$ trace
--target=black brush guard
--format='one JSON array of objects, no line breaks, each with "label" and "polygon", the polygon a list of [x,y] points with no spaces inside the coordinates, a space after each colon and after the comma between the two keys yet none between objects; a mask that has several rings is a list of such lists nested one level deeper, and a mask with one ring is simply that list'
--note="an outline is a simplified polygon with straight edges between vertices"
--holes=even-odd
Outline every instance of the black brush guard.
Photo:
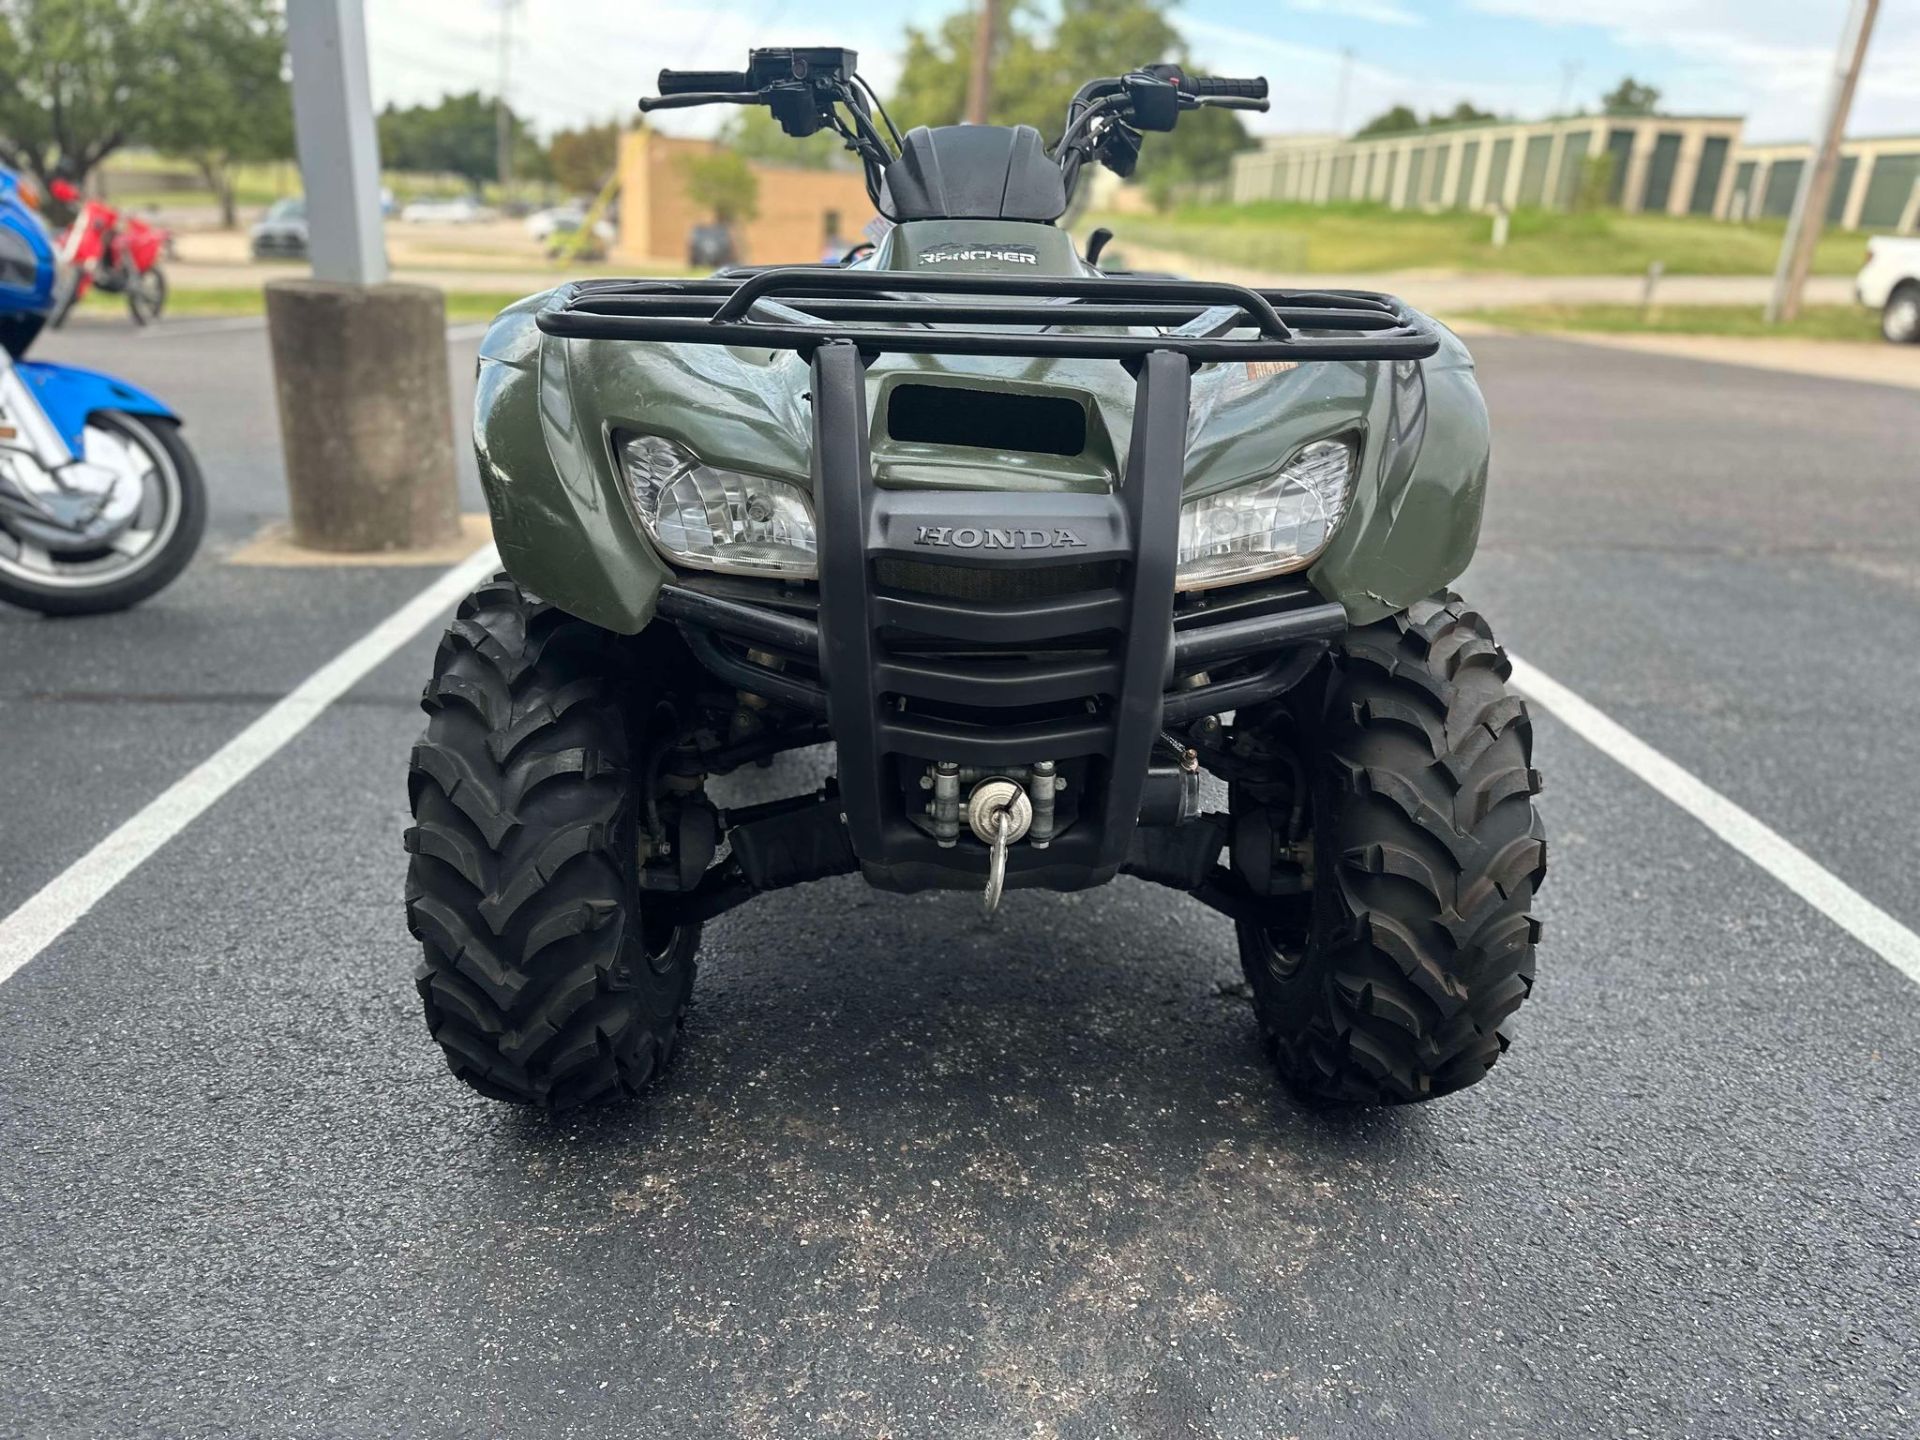
[{"label": "black brush guard", "polygon": [[[1439,348],[1432,324],[1389,297],[1356,293],[1295,293],[1146,277],[1011,277],[999,274],[921,275],[798,267],[709,280],[583,282],[559,288],[535,317],[540,331],[560,338],[692,342],[801,352],[812,361],[812,476],[819,549],[817,601],[803,588],[693,576],[662,589],[659,613],[679,624],[696,656],[721,679],[828,721],[837,750],[839,795],[825,803],[844,830],[802,832],[786,810],[763,821],[774,844],[736,830],[735,872],[688,897],[689,919],[719,912],[754,891],[860,867],[875,884],[906,890],[981,881],[987,850],[968,836],[947,849],[906,816],[900,761],[987,767],[1082,761],[1099,768],[1075,821],[1045,849],[1014,848],[1007,885],[1078,889],[1129,871],[1206,895],[1225,836],[1221,825],[1175,827],[1194,838],[1170,844],[1139,823],[1155,746],[1165,727],[1267,699],[1293,686],[1346,625],[1342,607],[1322,601],[1302,582],[1216,591],[1176,612],[1174,582],[1192,366],[1222,362],[1421,359]],[[1133,427],[1122,483],[1112,495],[878,489],[869,459],[866,368],[880,353],[1115,359],[1136,375]],[[1028,574],[1061,566],[1108,579],[1066,592],[979,599],[878,580],[887,565],[988,567]],[[1197,672],[1251,667],[1212,684]]]}]

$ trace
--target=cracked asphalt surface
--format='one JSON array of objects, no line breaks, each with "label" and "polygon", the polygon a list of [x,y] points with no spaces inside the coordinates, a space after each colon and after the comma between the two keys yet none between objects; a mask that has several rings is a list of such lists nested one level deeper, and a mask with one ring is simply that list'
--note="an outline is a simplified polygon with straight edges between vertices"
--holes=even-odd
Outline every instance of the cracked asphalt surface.
[{"label": "cracked asphalt surface", "polygon": [[[1540,980],[1515,1048],[1485,1085],[1417,1110],[1314,1114],[1289,1101],[1260,1056],[1226,924],[1186,899],[1130,881],[1078,897],[1016,892],[990,925],[967,896],[887,897],[842,879],[768,898],[709,927],[687,1040],[666,1082],[635,1108],[551,1123],[474,1098],[452,1082],[419,1023],[401,909],[403,768],[433,635],[398,653],[0,989],[0,1434],[34,1436],[1326,1436],[1909,1436],[1920,1432],[1920,990],[1555,721],[1539,720],[1551,853]],[[1497,431],[1495,479],[1482,554],[1461,587],[1516,650],[1794,841],[1908,926],[1920,925],[1919,525],[1914,394],[1528,338],[1476,340]],[[112,367],[176,400],[211,474],[215,513],[206,553],[179,585],[132,615],[61,624],[0,612],[0,715],[13,759],[0,783],[0,915],[430,579],[424,570],[242,570],[221,557],[284,506],[262,334],[55,336],[47,355]],[[820,759],[801,755],[753,779],[768,794],[810,783]],[[464,383],[472,342],[449,347]]]}]

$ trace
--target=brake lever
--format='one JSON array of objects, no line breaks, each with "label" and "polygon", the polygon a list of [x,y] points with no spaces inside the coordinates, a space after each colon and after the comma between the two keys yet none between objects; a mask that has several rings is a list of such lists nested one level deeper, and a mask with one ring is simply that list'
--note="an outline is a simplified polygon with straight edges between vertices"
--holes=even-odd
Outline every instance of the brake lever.
[{"label": "brake lever", "polygon": [[699,92],[676,95],[641,97],[637,108],[643,113],[666,109],[685,108],[711,104],[765,104],[766,91],[749,92]]},{"label": "brake lever", "polygon": [[1270,110],[1270,101],[1266,99],[1255,99],[1243,97],[1219,96],[1217,97],[1182,97],[1191,99],[1193,108],[1222,108],[1265,113]]}]

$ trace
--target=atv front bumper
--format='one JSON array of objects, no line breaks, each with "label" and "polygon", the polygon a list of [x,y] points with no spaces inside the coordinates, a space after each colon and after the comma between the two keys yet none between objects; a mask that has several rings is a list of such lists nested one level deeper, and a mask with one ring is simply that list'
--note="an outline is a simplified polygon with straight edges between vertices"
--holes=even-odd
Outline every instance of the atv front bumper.
[{"label": "atv front bumper", "polygon": [[[791,270],[731,280],[563,286],[536,317],[542,332],[568,338],[696,341],[800,350],[811,357],[812,480],[819,548],[817,589],[703,576],[666,586],[657,603],[705,666],[724,682],[825,720],[837,753],[838,788],[813,805],[781,803],[727,819],[733,870],[683,900],[689,919],[720,912],[750,892],[857,869],[883,888],[979,887],[988,867],[987,846],[929,823],[923,785],[937,789],[936,771],[1058,773],[1066,785],[1063,821],[1044,848],[1016,845],[1008,855],[1006,885],[1077,890],[1127,870],[1194,890],[1219,856],[1226,832],[1166,798],[1181,752],[1164,731],[1282,694],[1304,676],[1348,620],[1302,582],[1209,592],[1176,609],[1175,569],[1193,364],[1290,359],[1418,359],[1440,344],[1430,324],[1384,297],[1259,293],[1237,286],[1131,277],[906,276],[841,270]],[[894,352],[1112,359],[1130,367],[1137,387],[1124,476],[1112,494],[880,489],[869,461],[866,367],[877,354]]]},{"label": "atv front bumper", "polygon": [[1178,754],[1154,756],[1165,729],[1268,699],[1292,687],[1347,624],[1345,613],[1300,582],[1204,593],[1176,611],[1174,577],[1187,407],[1187,361],[1175,354],[1152,355],[1142,366],[1127,473],[1114,495],[888,490],[875,487],[866,450],[864,363],[852,345],[824,345],[815,356],[815,495],[820,498],[818,589],[714,577],[687,578],[662,590],[659,612],[679,624],[694,654],[720,679],[827,721],[837,751],[838,797],[833,809],[851,859],[874,885],[889,889],[979,888],[988,868],[988,847],[968,833],[943,839],[927,824],[926,778],[943,763],[968,773],[1045,771],[1071,781],[1066,822],[1044,847],[1014,845],[1007,858],[1007,887],[1081,888],[1110,880],[1133,857],[1142,816],[1180,820]]}]

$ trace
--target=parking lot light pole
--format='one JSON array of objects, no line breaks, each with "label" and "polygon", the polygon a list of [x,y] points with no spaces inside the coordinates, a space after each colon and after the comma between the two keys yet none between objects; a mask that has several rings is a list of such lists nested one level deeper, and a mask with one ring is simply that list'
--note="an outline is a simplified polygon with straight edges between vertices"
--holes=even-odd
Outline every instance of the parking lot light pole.
[{"label": "parking lot light pole", "polygon": [[384,244],[378,142],[369,80],[363,0],[288,0],[287,23],[297,145],[305,193],[313,279],[275,281],[266,286],[268,320],[295,545],[343,553],[419,549],[450,543],[459,533],[443,295],[432,287],[390,283]]}]

